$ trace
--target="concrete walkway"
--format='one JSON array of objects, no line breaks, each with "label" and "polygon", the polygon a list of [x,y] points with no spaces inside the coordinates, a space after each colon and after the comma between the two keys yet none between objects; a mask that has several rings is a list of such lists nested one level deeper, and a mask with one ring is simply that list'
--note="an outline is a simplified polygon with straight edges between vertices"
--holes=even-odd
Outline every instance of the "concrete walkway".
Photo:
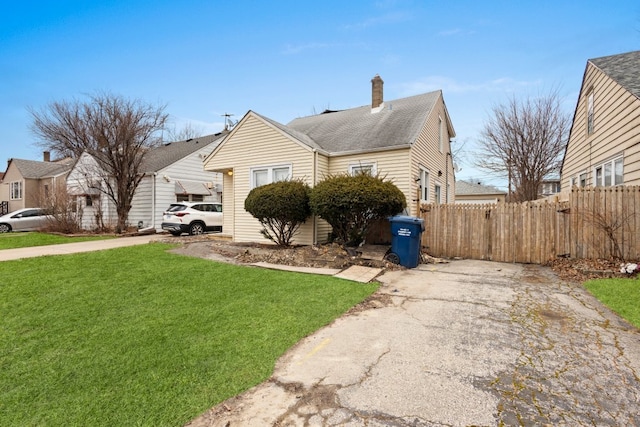
[{"label": "concrete walkway", "polygon": [[379,278],[383,284],[378,294],[378,309],[369,309],[345,316],[301,341],[280,359],[271,378],[240,396],[224,402],[191,422],[188,427],[247,426],[545,426],[640,426],[640,334],[594,299],[580,286],[561,282],[549,268],[466,260],[436,265],[420,265],[417,269],[387,272]]},{"label": "concrete walkway", "polygon": [[155,235],[143,235],[145,236],[122,237],[110,239],[70,243],[22,248],[0,250],[0,261],[5,261],[49,255],[61,255],[102,250],[111,249],[121,247],[146,244],[159,238]]}]

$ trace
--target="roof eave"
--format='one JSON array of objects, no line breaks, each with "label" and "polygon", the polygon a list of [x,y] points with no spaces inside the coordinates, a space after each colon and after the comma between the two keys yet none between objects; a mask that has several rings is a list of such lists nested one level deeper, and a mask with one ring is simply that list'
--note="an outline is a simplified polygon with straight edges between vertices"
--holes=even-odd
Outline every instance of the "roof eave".
[{"label": "roof eave", "polygon": [[400,145],[388,146],[383,147],[379,147],[371,149],[366,149],[354,150],[335,152],[328,153],[328,157],[338,157],[342,156],[363,154],[370,153],[375,153],[387,151],[391,151],[407,149],[411,148],[412,144],[404,144]]}]

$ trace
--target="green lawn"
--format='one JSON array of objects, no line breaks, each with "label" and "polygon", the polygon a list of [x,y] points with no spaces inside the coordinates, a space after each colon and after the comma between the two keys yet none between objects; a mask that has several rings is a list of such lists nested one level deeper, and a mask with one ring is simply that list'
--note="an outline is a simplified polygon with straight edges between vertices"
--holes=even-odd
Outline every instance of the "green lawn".
[{"label": "green lawn", "polygon": [[588,291],[604,304],[636,327],[640,328],[640,279],[636,278],[613,278],[609,279],[600,279],[587,281],[584,285]]},{"label": "green lawn", "polygon": [[166,253],[170,245],[155,244],[73,255],[36,258],[0,263],[0,425],[77,426],[180,426],[212,406],[261,382],[270,376],[277,358],[300,339],[331,321],[375,291],[378,285],[357,283],[329,277],[276,271],[224,264]]},{"label": "green lawn", "polygon": [[5,249],[39,246],[86,241],[107,239],[112,237],[98,236],[82,236],[72,237],[35,232],[15,232],[11,233],[0,233],[0,250]]}]

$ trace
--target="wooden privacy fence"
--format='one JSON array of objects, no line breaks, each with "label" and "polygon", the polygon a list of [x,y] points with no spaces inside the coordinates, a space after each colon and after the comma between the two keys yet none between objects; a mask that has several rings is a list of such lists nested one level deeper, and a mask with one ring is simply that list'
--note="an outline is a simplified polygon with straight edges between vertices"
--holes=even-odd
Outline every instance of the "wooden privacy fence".
[{"label": "wooden privacy fence", "polygon": [[507,262],[542,263],[559,256],[569,256],[575,258],[622,258],[628,260],[638,260],[640,253],[640,186],[620,187],[574,188],[568,196],[568,201],[537,201],[521,203],[506,203],[486,205],[469,204],[461,205],[422,205],[422,217],[425,222],[425,231],[422,236],[422,244],[431,255],[442,257],[459,257]]}]

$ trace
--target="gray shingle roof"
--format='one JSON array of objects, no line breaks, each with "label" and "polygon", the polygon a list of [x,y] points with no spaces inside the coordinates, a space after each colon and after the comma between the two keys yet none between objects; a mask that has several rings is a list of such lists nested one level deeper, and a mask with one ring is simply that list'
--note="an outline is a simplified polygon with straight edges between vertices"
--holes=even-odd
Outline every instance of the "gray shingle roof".
[{"label": "gray shingle roof", "polygon": [[635,96],[640,98],[640,50],[626,53],[597,58],[588,61],[593,64]]},{"label": "gray shingle roof", "polygon": [[478,195],[493,194],[491,195],[500,194],[506,194],[506,192],[492,186],[483,185],[475,183],[471,183],[466,181],[456,181],[455,188],[455,196],[464,195]]},{"label": "gray shingle roof", "polygon": [[254,112],[253,113],[257,116],[274,126],[278,129],[294,138],[303,143],[313,148],[322,149],[315,141],[305,134],[291,127],[283,125],[267,117]]},{"label": "gray shingle roof", "polygon": [[[206,146],[213,143],[219,144],[227,133],[219,133],[195,138],[187,140],[168,143],[153,149],[146,153],[141,169],[144,172],[156,172],[172,164]],[[215,148],[215,145],[210,148]]]},{"label": "gray shingle roof", "polygon": [[429,93],[385,102],[383,110],[373,114],[370,105],[350,109],[294,119],[287,127],[308,136],[322,149],[332,154],[353,151],[364,151],[397,146],[405,146],[413,143],[417,138],[429,114],[434,107],[441,94],[440,90]]},{"label": "gray shingle roof", "polygon": [[39,179],[53,177],[61,175],[69,171],[73,165],[72,160],[69,159],[57,162],[48,162],[18,159],[11,159],[12,164],[18,169],[23,178],[30,179]]}]

